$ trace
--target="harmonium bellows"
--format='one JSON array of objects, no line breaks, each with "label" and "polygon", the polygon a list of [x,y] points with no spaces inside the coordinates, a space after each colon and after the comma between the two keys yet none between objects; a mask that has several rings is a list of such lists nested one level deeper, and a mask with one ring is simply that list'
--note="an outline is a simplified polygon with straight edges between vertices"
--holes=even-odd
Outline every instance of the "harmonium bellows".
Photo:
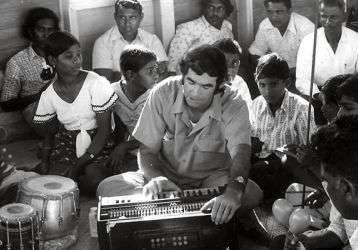
[{"label": "harmonium bellows", "polygon": [[225,249],[235,241],[235,226],[233,220],[228,223],[221,225],[215,225],[211,220],[211,216],[210,211],[200,211],[201,207],[209,200],[219,195],[223,192],[224,188],[209,188],[185,190],[178,192],[164,192],[154,197],[148,198],[144,197],[140,194],[136,195],[109,197],[99,197],[97,220],[97,225],[99,245],[101,250],[115,249],[124,250],[137,250],[160,249],[164,250],[179,249]]}]

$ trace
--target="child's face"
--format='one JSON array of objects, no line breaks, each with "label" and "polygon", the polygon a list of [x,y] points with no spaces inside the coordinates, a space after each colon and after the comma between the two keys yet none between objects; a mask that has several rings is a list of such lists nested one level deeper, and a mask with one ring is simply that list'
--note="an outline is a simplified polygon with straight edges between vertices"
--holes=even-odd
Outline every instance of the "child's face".
[{"label": "child's face", "polygon": [[337,115],[338,117],[352,115],[358,115],[358,102],[349,97],[345,95],[343,95],[340,100],[339,103],[339,110]]},{"label": "child's face", "polygon": [[322,104],[321,110],[324,116],[329,122],[336,118],[338,111],[338,106],[334,103],[327,101],[326,96],[321,92],[319,95],[319,99],[321,100]]},{"label": "child's face", "polygon": [[270,78],[263,78],[258,80],[258,87],[261,94],[269,105],[276,105],[280,104],[281,101],[282,103],[282,98],[285,92],[285,84],[284,80],[280,79]]},{"label": "child's face", "polygon": [[146,89],[150,89],[151,88],[157,83],[159,78],[158,69],[158,63],[154,60],[146,64],[142,69],[137,72],[135,80],[135,83]]},{"label": "child's face", "polygon": [[240,64],[240,60],[239,55],[235,54],[228,53],[224,53],[226,60],[226,62],[228,70],[229,81],[231,81],[234,79],[238,72]]}]

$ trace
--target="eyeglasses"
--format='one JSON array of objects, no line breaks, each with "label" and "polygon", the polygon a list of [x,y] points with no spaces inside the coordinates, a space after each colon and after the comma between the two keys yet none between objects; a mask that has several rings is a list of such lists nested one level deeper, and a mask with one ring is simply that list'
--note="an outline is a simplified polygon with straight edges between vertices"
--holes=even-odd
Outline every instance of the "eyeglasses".
[{"label": "eyeglasses", "polygon": [[128,23],[134,23],[138,22],[138,21],[141,17],[140,15],[130,16],[124,16],[118,15],[117,17],[116,15],[116,19],[119,23],[123,24]]}]

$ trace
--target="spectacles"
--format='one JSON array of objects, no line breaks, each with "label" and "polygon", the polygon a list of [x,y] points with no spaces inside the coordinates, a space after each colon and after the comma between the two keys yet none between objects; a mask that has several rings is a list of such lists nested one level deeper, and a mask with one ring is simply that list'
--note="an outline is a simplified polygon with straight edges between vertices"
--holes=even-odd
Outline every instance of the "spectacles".
[{"label": "spectacles", "polygon": [[130,16],[122,16],[118,15],[120,16],[116,16],[117,21],[122,24],[129,23],[135,23],[140,19],[140,15]]}]

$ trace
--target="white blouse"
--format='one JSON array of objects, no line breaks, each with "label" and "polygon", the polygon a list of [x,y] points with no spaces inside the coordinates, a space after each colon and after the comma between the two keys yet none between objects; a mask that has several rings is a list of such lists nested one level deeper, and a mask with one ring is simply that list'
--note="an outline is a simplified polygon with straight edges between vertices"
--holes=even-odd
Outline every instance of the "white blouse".
[{"label": "white blouse", "polygon": [[96,113],[102,113],[108,111],[116,102],[118,98],[110,84],[106,79],[93,72],[89,71],[78,95],[72,103],[69,103],[60,98],[54,89],[53,84],[52,84],[42,93],[34,118],[34,123],[40,124],[48,122],[56,117],[62,125],[63,124],[66,130],[88,130],[97,128]]}]

